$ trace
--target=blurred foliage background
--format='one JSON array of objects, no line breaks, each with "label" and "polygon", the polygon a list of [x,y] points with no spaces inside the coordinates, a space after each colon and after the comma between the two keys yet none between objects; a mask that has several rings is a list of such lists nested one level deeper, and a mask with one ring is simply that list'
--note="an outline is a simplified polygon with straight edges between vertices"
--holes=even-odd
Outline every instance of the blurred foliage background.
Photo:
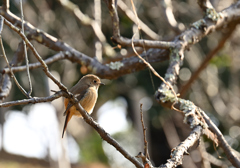
[{"label": "blurred foliage background", "polygon": [[[111,134],[134,156],[143,150],[143,142],[139,104],[143,102],[144,117],[147,130],[147,136],[149,144],[150,157],[156,166],[165,163],[169,157],[171,149],[185,139],[191,130],[183,122],[183,116],[177,112],[166,109],[155,102],[154,94],[161,81],[153,75],[147,69],[142,71],[123,76],[114,80],[102,80],[107,84],[100,88],[98,101],[93,114],[94,118],[99,122],[101,107],[110,102],[119,107],[124,107],[121,112],[125,117],[125,127]],[[209,63],[200,75],[188,89],[184,97],[192,101],[204,110],[211,118],[219,128],[232,147],[236,150],[240,149],[239,141],[240,129],[239,125],[240,117],[240,103],[239,80],[240,65],[239,48],[240,31],[238,26],[231,37]],[[72,12],[55,0],[23,0],[24,19],[41,30],[68,44],[77,50],[91,57],[96,57],[96,43],[97,39],[91,27],[83,24]],[[59,136],[59,140],[63,142],[63,149],[74,142],[79,145],[78,159],[72,162],[72,167],[134,167],[128,161],[116,154],[116,150],[103,141],[97,133],[80,119],[76,119],[70,122],[68,129],[68,138],[63,139]],[[185,54],[184,63],[180,71],[179,80],[174,88],[179,91],[184,86],[191,76],[198,68],[209,53],[216,47],[229,27],[211,34],[192,47]],[[134,1],[139,18],[155,32],[159,35],[161,40],[171,40],[178,34],[171,29],[164,14],[164,1],[151,0],[145,1]],[[190,155],[185,157],[183,167],[202,167],[203,155],[206,151],[218,161],[213,167],[227,167],[229,164],[222,150],[215,146],[206,136],[200,143],[201,150],[195,146],[190,151]],[[115,57],[124,57],[132,54],[132,48],[113,48],[117,46],[111,42],[112,30],[112,23],[105,1],[100,1],[101,9],[101,21],[102,31],[106,38],[107,42],[112,48],[103,48],[103,62],[107,62]],[[65,60],[61,60],[49,65],[49,70],[69,88],[75,84],[86,72],[83,66]],[[196,1],[186,0],[172,0],[173,12],[176,20],[187,28],[194,22],[204,17]],[[0,157],[0,167],[60,167],[58,159],[54,158],[47,152],[46,156],[38,162],[20,161],[25,159],[18,155],[12,158],[4,148],[4,137],[2,137],[1,155],[7,157]],[[54,88],[40,68],[31,71],[31,78],[33,85],[33,95],[39,97],[51,94],[49,90]],[[5,26],[2,34],[7,55],[10,61],[18,45],[21,40],[17,34]],[[119,8],[120,28],[122,36],[131,38],[136,27],[123,10]],[[94,1],[72,0],[84,14],[94,19]],[[63,124],[63,99],[51,103],[55,107],[58,120],[59,135]],[[32,40],[33,44],[43,59],[50,57],[56,52]],[[10,95],[7,100],[17,100],[25,98],[14,83]],[[234,2],[229,1],[212,0],[213,5],[219,12]],[[154,63],[153,66],[160,75],[164,76],[168,65],[168,61],[159,63]],[[28,115],[29,111],[23,106],[13,106],[15,107],[1,109],[7,121],[8,110],[18,110]],[[10,5],[10,11],[20,17],[19,0],[11,0]],[[19,72],[15,75],[23,87],[29,89],[25,72]],[[107,127],[114,127],[116,123],[109,120],[117,120],[108,116],[102,123],[108,122],[114,125]],[[37,62],[32,53],[28,52],[30,63]],[[0,63],[1,69],[7,65],[1,56]],[[131,10],[131,2],[126,0],[124,2]],[[142,32],[142,39],[149,39],[146,34]],[[111,111],[113,118],[115,112],[113,107]],[[1,123],[3,128],[5,123]]]}]

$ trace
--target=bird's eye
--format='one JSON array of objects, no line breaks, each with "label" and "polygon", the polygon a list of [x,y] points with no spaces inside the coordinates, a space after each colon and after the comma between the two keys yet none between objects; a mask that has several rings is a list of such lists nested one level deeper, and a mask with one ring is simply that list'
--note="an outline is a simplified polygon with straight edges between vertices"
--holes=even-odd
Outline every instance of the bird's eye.
[{"label": "bird's eye", "polygon": [[97,83],[97,81],[95,80],[92,82]]}]

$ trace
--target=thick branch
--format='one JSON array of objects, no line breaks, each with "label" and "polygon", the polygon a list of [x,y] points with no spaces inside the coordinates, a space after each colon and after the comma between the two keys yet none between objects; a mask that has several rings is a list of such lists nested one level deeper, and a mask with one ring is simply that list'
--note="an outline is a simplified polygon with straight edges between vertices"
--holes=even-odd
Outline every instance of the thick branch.
[{"label": "thick branch", "polygon": [[[57,54],[45,60],[44,60],[46,64],[50,64],[55,62],[59,60],[66,59],[70,60],[70,61],[78,63],[82,65],[86,65],[90,71],[99,76],[100,78],[111,79],[117,78],[123,75],[128,74],[142,70],[146,68],[147,66],[141,61],[139,61],[138,57],[134,57],[134,56],[127,58],[123,58],[118,61],[110,62],[109,64],[105,64],[105,65],[100,63],[95,59],[89,57],[86,61],[88,61],[86,63],[82,56],[84,54],[72,54],[68,52],[61,52]],[[160,49],[152,51],[151,50],[142,56],[145,59],[147,58],[150,63],[162,62],[168,60],[169,51],[167,50],[163,50]],[[14,67],[12,69],[13,72],[23,71],[27,69],[25,65],[24,66]],[[29,64],[29,68],[32,69],[38,68],[42,66],[38,61],[37,63],[35,63]],[[5,73],[9,73],[9,69],[7,68],[2,69],[0,72]]]}]

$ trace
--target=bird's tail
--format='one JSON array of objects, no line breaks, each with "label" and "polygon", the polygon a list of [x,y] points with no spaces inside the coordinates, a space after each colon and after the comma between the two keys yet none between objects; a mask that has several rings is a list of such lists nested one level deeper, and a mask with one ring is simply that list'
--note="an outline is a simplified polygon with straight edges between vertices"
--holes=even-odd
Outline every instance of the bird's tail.
[{"label": "bird's tail", "polygon": [[70,120],[72,116],[73,115],[69,112],[67,112],[67,113],[64,125],[62,135],[62,139],[64,135],[64,132],[66,131],[67,125]]}]

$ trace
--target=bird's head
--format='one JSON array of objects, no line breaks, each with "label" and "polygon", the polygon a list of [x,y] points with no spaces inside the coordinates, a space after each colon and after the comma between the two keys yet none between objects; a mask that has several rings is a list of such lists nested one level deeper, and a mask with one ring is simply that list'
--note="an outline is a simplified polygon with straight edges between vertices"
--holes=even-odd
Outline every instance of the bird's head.
[{"label": "bird's head", "polygon": [[85,75],[81,80],[81,82],[89,86],[90,87],[96,87],[94,88],[98,89],[100,85],[104,85],[99,78],[95,75],[89,74],[90,75]]}]

